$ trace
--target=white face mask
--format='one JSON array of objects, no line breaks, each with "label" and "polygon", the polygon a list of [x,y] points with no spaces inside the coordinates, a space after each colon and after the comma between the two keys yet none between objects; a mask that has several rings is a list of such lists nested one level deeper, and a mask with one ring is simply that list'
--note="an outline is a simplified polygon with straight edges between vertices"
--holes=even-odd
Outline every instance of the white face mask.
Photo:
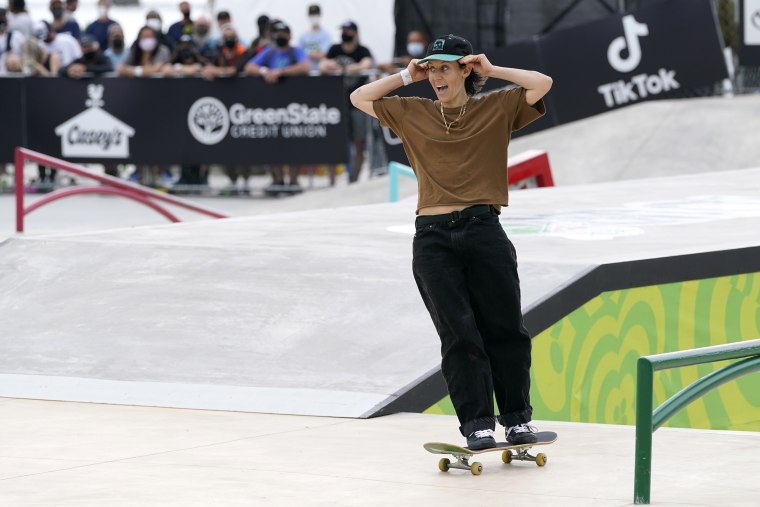
[{"label": "white face mask", "polygon": [[152,28],[157,31],[161,31],[161,20],[156,18],[151,18],[146,20],[146,25]]},{"label": "white face mask", "polygon": [[107,17],[108,12],[108,8],[104,7],[98,7],[98,11],[99,17],[103,18]]},{"label": "white face mask", "polygon": [[321,21],[321,16],[317,15],[313,15],[309,16],[309,21],[312,26],[319,26]]},{"label": "white face mask", "polygon": [[142,50],[146,52],[151,52],[156,48],[157,42],[156,38],[151,37],[149,38],[143,38],[139,40],[139,45]]},{"label": "white face mask", "polygon": [[411,42],[407,44],[407,52],[409,56],[415,57],[419,57],[424,55],[425,49],[425,44],[418,42]]}]

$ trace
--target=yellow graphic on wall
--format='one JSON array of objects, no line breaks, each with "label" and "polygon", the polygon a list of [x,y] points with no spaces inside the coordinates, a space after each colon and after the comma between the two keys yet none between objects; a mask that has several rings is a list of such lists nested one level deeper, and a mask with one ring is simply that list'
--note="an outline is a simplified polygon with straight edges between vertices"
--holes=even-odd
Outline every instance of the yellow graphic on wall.
[{"label": "yellow graphic on wall", "polygon": [[[531,399],[534,419],[613,424],[635,424],[635,397],[636,361],[640,356],[695,348],[760,338],[760,273],[747,274],[606,292],[594,298],[534,338]],[[760,431],[760,371],[726,384],[700,398],[672,417],[666,426],[712,429]],[[655,406],[700,378],[728,364],[724,361],[656,372],[654,378]],[[454,414],[449,397],[430,407],[426,412]]]}]

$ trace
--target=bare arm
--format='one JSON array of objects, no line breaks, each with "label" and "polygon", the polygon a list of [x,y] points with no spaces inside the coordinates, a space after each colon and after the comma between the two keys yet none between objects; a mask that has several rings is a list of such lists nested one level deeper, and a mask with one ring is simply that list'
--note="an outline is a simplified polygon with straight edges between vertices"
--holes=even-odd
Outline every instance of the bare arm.
[{"label": "bare arm", "polygon": [[478,55],[469,55],[461,59],[460,63],[472,65],[473,70],[484,76],[509,81],[518,85],[526,89],[526,101],[529,105],[533,105],[541,99],[551,89],[553,82],[552,78],[536,71],[531,71],[513,68],[494,66],[483,53]]},{"label": "bare arm", "polygon": [[[401,73],[396,73],[366,84],[356,89],[350,96],[351,101],[354,106],[373,117],[377,117],[374,111],[373,103],[404,84]],[[427,69],[425,65],[419,66],[416,63],[417,60],[412,60],[407,68],[413,81],[419,81],[427,79]]]}]

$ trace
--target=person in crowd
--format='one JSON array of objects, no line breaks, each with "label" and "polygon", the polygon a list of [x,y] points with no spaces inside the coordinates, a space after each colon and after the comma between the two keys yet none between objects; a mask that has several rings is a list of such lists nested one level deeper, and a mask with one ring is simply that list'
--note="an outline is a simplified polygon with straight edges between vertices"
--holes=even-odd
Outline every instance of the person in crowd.
[{"label": "person in crowd", "polygon": [[[8,30],[7,13],[5,8],[0,8],[0,76],[4,75],[8,72],[21,72],[21,52],[25,37],[21,32]],[[7,63],[10,61],[10,69]]]},{"label": "person in crowd", "polygon": [[128,54],[126,47],[123,29],[118,23],[111,25],[108,30],[108,46],[104,53],[105,56],[111,60],[113,68],[116,69],[120,63],[124,61]]},{"label": "person in crowd", "polygon": [[200,53],[196,47],[192,35],[186,34],[180,37],[171,58],[170,62],[163,66],[162,74],[167,77],[178,77],[199,75],[206,64],[208,63]]},{"label": "person in crowd", "polygon": [[[172,56],[168,47],[159,43],[159,34],[153,27],[146,25],[139,30],[137,39],[132,45],[126,59],[117,66],[117,75],[132,77],[145,77],[161,75],[162,67],[169,62]],[[131,180],[159,187],[164,185],[160,176],[160,168],[156,166],[148,166],[138,165],[134,173],[129,176]]]},{"label": "person in crowd", "polygon": [[272,42],[270,34],[270,26],[272,21],[266,14],[262,14],[257,19],[258,35],[252,42],[249,49],[249,56],[252,58],[261,52],[265,48],[271,45]]},{"label": "person in crowd", "polygon": [[406,40],[405,52],[391,62],[377,65],[378,70],[387,73],[395,73],[400,71],[407,67],[411,60],[416,58],[418,59],[424,57],[428,44],[428,36],[421,30],[414,29],[408,32]]},{"label": "person in crowd", "polygon": [[100,51],[100,47],[96,38],[90,34],[83,34],[80,40],[80,44],[82,52],[82,56],[60,70],[59,75],[75,79],[80,79],[87,76],[98,76],[113,71],[114,68],[111,60]]},{"label": "person in crowd", "polygon": [[[247,63],[244,69],[247,74],[263,78],[265,82],[272,84],[278,83],[285,76],[307,75],[312,67],[309,58],[304,49],[297,46],[290,46],[291,31],[288,25],[281,21],[273,21],[271,27],[271,34],[274,45],[264,49]],[[269,191],[276,191],[280,189],[290,192],[298,192],[302,190],[298,181],[300,166],[292,165],[287,167],[289,175],[289,185],[285,188],[285,167],[281,165],[272,165],[271,169],[273,181],[269,187]]]},{"label": "person in crowd", "polygon": [[308,16],[310,27],[309,31],[302,34],[298,41],[298,45],[306,50],[311,62],[313,72],[317,71],[319,63],[326,55],[332,44],[332,38],[330,33],[325,29],[321,27],[321,8],[318,4],[313,4],[308,7]]},{"label": "person in crowd", "polygon": [[167,31],[167,37],[172,40],[177,45],[183,35],[192,35],[194,31],[194,24],[191,18],[191,8],[190,3],[186,1],[179,2],[179,9],[182,15],[182,19],[172,24]]},{"label": "person in crowd", "polygon": [[[35,24],[34,36],[42,42],[43,46],[48,53],[57,55],[60,59],[60,64],[65,67],[83,55],[79,43],[70,33],[57,34],[48,21],[40,21]],[[56,68],[55,73],[60,70]]]},{"label": "person in crowd", "polygon": [[53,19],[51,25],[57,33],[70,33],[75,39],[79,40],[81,36],[81,30],[79,26],[75,21],[65,18],[65,10],[63,0],[51,0],[49,6]]},{"label": "person in crowd", "polygon": [[205,66],[202,73],[204,78],[210,80],[221,77],[233,77],[237,75],[241,66],[245,64],[244,56],[246,52],[246,48],[240,41],[238,37],[237,32],[232,25],[225,25],[222,31],[222,36],[219,47],[218,45],[213,65]]},{"label": "person in crowd", "polygon": [[35,37],[28,37],[22,42],[21,56],[18,69],[14,61],[12,69],[10,60],[6,63],[10,71],[16,72],[21,71],[26,75],[35,76],[56,76],[61,67],[60,55],[52,54],[46,50],[44,45]]},{"label": "person in crowd", "polygon": [[199,16],[194,22],[193,31],[192,35],[195,45],[199,52],[208,62],[212,62],[216,60],[217,49],[214,44],[210,35],[210,23],[209,19],[203,16]]},{"label": "person in crowd", "polygon": [[[412,245],[412,270],[418,289],[440,337],[443,375],[469,449],[495,448],[494,397],[499,412],[498,421],[506,427],[505,437],[510,444],[528,444],[538,440],[531,422],[530,393],[531,337],[523,322],[515,249],[499,221],[500,210],[508,204],[508,181],[503,169],[507,162],[507,148],[512,133],[546,114],[543,98],[552,86],[552,78],[538,72],[493,65],[484,54],[474,54],[470,41],[453,35],[441,36],[430,45],[425,58],[412,60],[406,69],[362,86],[351,94],[352,105],[392,129],[402,141],[419,183],[415,233]],[[388,96],[400,86],[427,79],[438,99]],[[518,86],[474,98],[486,79],[498,79]]]},{"label": "person in crowd", "polygon": [[[357,24],[352,21],[346,21],[341,27],[341,43],[333,45],[328,51],[325,59],[320,62],[319,71],[326,73],[338,73],[344,75],[344,85],[348,107],[348,120],[349,150],[351,162],[349,169],[349,182],[353,183],[358,181],[364,160],[364,154],[368,129],[368,118],[360,111],[350,106],[349,96],[353,91],[367,82],[366,72],[372,68],[373,59],[369,49],[360,44]],[[335,168],[330,169],[332,179]]]},{"label": "person in crowd", "polygon": [[68,21],[73,21],[79,24],[76,18],[75,14],[78,7],[78,0],[65,0],[65,7],[64,18]]},{"label": "person in crowd", "polygon": [[98,12],[98,18],[88,25],[85,30],[85,33],[95,36],[102,48],[106,48],[108,44],[108,28],[117,22],[109,17],[109,12],[111,5],[111,0],[98,0],[97,4]]},{"label": "person in crowd", "polygon": [[34,31],[34,23],[26,8],[26,4],[25,0],[9,0],[9,8],[6,14],[7,23],[9,32],[19,31],[25,37],[32,36]]},{"label": "person in crowd", "polygon": [[155,10],[150,10],[146,15],[146,25],[154,29],[158,35],[158,43],[165,46],[169,49],[169,55],[174,48],[175,44],[162,30],[163,25],[162,23],[162,19],[159,12]]}]

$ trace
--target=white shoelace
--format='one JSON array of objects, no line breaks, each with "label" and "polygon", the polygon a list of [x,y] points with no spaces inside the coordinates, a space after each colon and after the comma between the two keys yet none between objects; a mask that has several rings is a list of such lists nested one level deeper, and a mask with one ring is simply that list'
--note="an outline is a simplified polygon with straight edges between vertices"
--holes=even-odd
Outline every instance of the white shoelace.
[{"label": "white shoelace", "polygon": [[535,433],[537,429],[527,424],[520,424],[510,428],[508,434],[529,433]]},{"label": "white shoelace", "polygon": [[493,430],[489,429],[484,429],[486,430],[479,430],[474,432],[473,434],[476,438],[480,438],[493,437],[494,433]]}]

